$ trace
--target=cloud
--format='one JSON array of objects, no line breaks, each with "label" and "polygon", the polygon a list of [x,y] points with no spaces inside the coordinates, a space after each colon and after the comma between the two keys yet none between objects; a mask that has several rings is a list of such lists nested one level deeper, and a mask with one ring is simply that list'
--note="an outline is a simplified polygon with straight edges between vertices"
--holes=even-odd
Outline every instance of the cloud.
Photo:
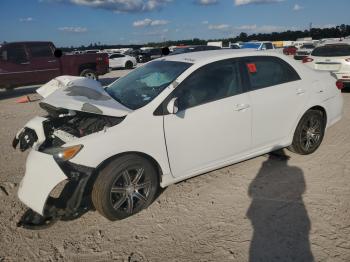
[{"label": "cloud", "polygon": [[165,28],[165,29],[153,31],[141,32],[135,32],[132,34],[136,35],[149,36],[165,36],[163,35],[169,32],[169,29]]},{"label": "cloud", "polygon": [[286,1],[284,0],[234,0],[234,4],[237,6],[240,6],[254,4],[263,4],[276,3]]},{"label": "cloud", "polygon": [[193,3],[197,3],[196,4],[205,6],[218,4],[219,2],[219,0],[197,0]]},{"label": "cloud", "polygon": [[200,22],[203,24],[209,24],[209,21],[205,20],[205,21]]},{"label": "cloud", "polygon": [[19,21],[22,22],[32,22],[34,19],[31,17],[26,17],[24,18],[19,18]]},{"label": "cloud", "polygon": [[169,21],[165,20],[154,20],[147,18],[143,20],[134,21],[133,24],[134,27],[141,27],[152,26],[156,26],[165,25],[169,23]]},{"label": "cloud", "polygon": [[216,25],[209,25],[208,28],[210,30],[226,30],[230,28],[230,26],[226,24],[220,24]]},{"label": "cloud", "polygon": [[83,33],[88,31],[86,27],[77,27],[71,26],[69,27],[61,27],[57,29],[60,31],[74,33]]},{"label": "cloud", "polygon": [[253,25],[243,25],[234,27],[235,31],[248,31],[251,33],[264,33],[279,32],[283,31],[287,29],[285,26],[271,25],[266,25],[258,26],[255,24],[251,24]]},{"label": "cloud", "polygon": [[156,10],[161,8],[165,5],[173,1],[174,0],[40,0],[42,1],[49,2],[68,3],[76,5],[85,6],[113,11],[116,12],[143,12]]},{"label": "cloud", "polygon": [[305,7],[300,6],[299,4],[295,4],[293,7],[293,11],[298,11],[304,8]]}]

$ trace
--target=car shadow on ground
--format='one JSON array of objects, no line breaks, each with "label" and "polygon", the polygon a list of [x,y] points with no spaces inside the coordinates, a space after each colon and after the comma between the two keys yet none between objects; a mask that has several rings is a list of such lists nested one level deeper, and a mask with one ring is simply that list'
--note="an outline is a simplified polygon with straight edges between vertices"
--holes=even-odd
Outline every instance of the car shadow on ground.
[{"label": "car shadow on ground", "polygon": [[0,100],[14,98],[18,97],[32,94],[36,94],[36,89],[40,86],[32,86],[28,87],[20,87],[22,88],[12,89],[0,90]]},{"label": "car shadow on ground", "polygon": [[287,165],[289,157],[282,150],[278,150],[268,155],[268,159],[263,163],[261,168],[249,187],[248,194],[252,199],[251,204],[247,212],[247,216],[250,220],[254,229],[249,251],[249,261],[314,261],[310,246],[309,235],[311,224],[302,196],[306,188],[303,172],[299,167]]}]

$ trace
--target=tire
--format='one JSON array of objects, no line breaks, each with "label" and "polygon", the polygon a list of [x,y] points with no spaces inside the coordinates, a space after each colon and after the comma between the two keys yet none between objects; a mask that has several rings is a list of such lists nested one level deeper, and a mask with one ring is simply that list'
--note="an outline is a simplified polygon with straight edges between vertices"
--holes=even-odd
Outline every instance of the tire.
[{"label": "tire", "polygon": [[95,71],[91,69],[85,69],[80,73],[80,77],[81,76],[91,79],[96,80],[98,80],[98,76],[96,72],[97,71]]},{"label": "tire", "polygon": [[125,68],[128,69],[132,69],[133,67],[133,63],[131,61],[127,61],[125,64]]},{"label": "tire", "polygon": [[324,136],[326,123],[324,113],[318,110],[308,110],[303,116],[299,122],[294,134],[292,145],[287,148],[293,152],[298,154],[305,155],[311,154],[317,150],[320,145],[322,141]]},{"label": "tire", "polygon": [[99,213],[111,221],[123,219],[135,214],[149,206],[155,198],[159,188],[159,181],[157,172],[154,166],[147,160],[137,155],[126,155],[112,161],[101,170],[93,186],[92,193],[92,201],[94,206]]}]

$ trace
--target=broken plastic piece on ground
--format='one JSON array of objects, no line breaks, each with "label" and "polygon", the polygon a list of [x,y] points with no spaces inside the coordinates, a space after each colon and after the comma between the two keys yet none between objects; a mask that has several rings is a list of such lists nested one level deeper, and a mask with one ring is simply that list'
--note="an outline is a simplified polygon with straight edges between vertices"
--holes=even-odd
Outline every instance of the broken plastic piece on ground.
[{"label": "broken plastic piece on ground", "polygon": [[31,102],[31,100],[29,96],[24,96],[16,100],[16,103],[26,103]]},{"label": "broken plastic piece on ground", "polygon": [[28,96],[24,96],[16,100],[16,103],[24,103],[33,102],[41,99],[35,98],[37,99],[34,99],[32,98],[27,95]]},{"label": "broken plastic piece on ground", "polygon": [[37,213],[31,209],[28,209],[23,215],[20,220],[17,224],[17,227],[21,227],[34,230],[43,229],[47,228],[51,226],[56,222],[57,222],[58,218],[50,217],[44,217]]}]

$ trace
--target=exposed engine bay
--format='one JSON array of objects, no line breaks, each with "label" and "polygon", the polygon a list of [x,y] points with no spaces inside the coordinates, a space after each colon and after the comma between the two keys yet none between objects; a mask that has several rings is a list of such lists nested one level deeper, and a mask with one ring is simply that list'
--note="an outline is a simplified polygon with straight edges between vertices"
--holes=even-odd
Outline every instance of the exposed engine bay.
[{"label": "exposed engine bay", "polygon": [[18,144],[21,151],[24,151],[36,144],[36,149],[39,151],[43,151],[48,148],[61,146],[76,139],[101,131],[118,124],[125,118],[123,117],[115,117],[90,113],[86,112],[70,110],[61,108],[57,108],[45,103],[40,103],[40,106],[49,114],[43,118],[42,125],[45,138],[40,137],[37,128],[33,129],[30,124],[25,126],[15,137],[13,143],[13,147],[16,148]]}]

